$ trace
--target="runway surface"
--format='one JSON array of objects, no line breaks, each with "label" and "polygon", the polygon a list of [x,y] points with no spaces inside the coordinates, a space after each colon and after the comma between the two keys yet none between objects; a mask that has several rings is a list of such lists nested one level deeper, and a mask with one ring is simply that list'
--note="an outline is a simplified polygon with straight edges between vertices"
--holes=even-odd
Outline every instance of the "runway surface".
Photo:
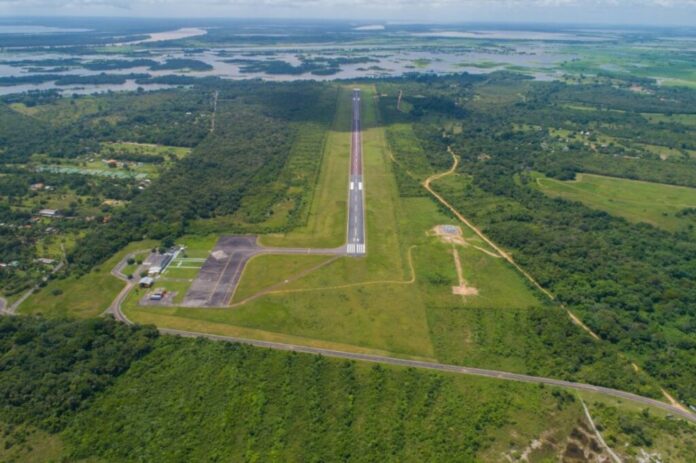
[{"label": "runway surface", "polygon": [[350,255],[358,256],[366,253],[365,227],[364,208],[364,184],[362,166],[362,154],[361,121],[360,107],[361,103],[361,93],[359,89],[354,89],[352,97],[352,108],[353,112],[352,125],[351,159],[350,164],[348,213],[347,238],[346,252]]}]

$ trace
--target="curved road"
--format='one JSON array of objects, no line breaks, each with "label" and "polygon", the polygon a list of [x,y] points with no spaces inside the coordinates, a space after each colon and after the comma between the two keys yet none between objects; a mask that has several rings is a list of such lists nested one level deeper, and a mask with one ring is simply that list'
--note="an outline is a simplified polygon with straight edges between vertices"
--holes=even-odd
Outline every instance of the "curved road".
[{"label": "curved road", "polygon": [[[415,368],[505,380],[549,385],[573,389],[580,391],[594,392],[627,400],[644,405],[658,408],[696,424],[696,414],[683,409],[658,400],[615,389],[587,384],[542,377],[533,376],[508,372],[423,361],[376,355],[356,353],[329,349],[235,337],[164,328],[158,328],[159,332],[163,334],[197,338],[202,337],[216,341],[231,342],[278,350],[289,351],[337,358]],[[121,311],[121,303],[132,286],[128,284],[112,303],[109,311],[116,319],[128,324],[133,324]]]},{"label": "curved road", "polygon": [[367,354],[356,353],[320,348],[242,338],[201,333],[164,328],[158,330],[164,334],[188,337],[203,337],[213,340],[246,344],[265,348],[319,355],[330,357],[424,369],[513,381],[542,384],[563,387],[583,391],[599,393],[658,408],[696,423],[696,414],[658,400],[619,390],[587,384],[507,372],[423,361]]}]

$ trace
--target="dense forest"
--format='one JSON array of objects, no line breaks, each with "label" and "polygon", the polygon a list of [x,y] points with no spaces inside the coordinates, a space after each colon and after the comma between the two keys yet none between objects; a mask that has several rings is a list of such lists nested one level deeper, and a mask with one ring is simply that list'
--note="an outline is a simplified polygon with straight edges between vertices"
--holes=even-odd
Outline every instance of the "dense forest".
[{"label": "dense forest", "polygon": [[[230,459],[241,461],[373,461],[389,454],[394,461],[419,461],[428,460],[471,461],[494,444],[521,446],[552,423],[559,424],[558,440],[565,440],[566,422],[573,423],[580,410],[577,402],[570,393],[530,385],[475,379],[326,359],[320,356],[274,351],[233,344],[170,337],[160,338],[152,327],[129,327],[111,320],[67,321],[14,317],[0,319],[0,420],[6,452],[32,446],[32,428],[56,435],[63,441],[64,457],[71,461],[88,458],[110,461],[214,461]],[[514,424],[523,418],[531,428],[498,442],[498,431]],[[544,420],[534,418],[532,410],[544,412]]]}]

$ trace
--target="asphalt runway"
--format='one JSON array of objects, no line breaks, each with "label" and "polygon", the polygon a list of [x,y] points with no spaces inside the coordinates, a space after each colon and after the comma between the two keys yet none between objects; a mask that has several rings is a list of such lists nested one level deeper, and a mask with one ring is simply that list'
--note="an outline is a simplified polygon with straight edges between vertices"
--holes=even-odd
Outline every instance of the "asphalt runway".
[{"label": "asphalt runway", "polygon": [[361,93],[359,89],[354,89],[352,97],[352,109],[353,113],[352,122],[352,132],[351,153],[348,200],[348,209],[347,242],[346,248],[347,254],[355,256],[365,255],[366,251],[364,207],[364,182],[362,169],[363,165],[362,158],[361,121],[360,107],[361,103]]}]

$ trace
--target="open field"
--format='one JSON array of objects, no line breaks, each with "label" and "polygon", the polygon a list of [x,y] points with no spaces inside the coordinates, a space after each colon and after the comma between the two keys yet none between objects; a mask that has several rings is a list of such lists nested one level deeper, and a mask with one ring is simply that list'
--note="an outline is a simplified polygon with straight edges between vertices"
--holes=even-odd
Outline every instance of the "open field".
[{"label": "open field", "polygon": [[671,231],[683,229],[694,221],[688,217],[679,217],[675,214],[684,209],[696,207],[696,189],[677,186],[586,174],[578,174],[575,181],[561,181],[538,175],[534,177],[538,188],[546,194],[584,203],[586,205],[622,217],[633,222],[644,222]]},{"label": "open field", "polygon": [[303,272],[329,260],[330,257],[318,255],[262,255],[254,256],[246,265],[240,283],[234,295],[233,302],[238,302],[263,290],[292,278]]},{"label": "open field", "polygon": [[100,154],[104,156],[109,156],[109,154],[127,153],[131,154],[148,155],[156,155],[165,157],[165,159],[180,159],[190,154],[191,149],[186,147],[182,147],[132,142],[112,142],[108,143],[103,143]]},{"label": "open field", "polygon": [[693,127],[696,126],[696,114],[671,114],[671,115],[659,113],[643,113],[642,115],[649,121],[655,123],[659,123],[663,122],[668,123],[676,123],[685,125]]}]

